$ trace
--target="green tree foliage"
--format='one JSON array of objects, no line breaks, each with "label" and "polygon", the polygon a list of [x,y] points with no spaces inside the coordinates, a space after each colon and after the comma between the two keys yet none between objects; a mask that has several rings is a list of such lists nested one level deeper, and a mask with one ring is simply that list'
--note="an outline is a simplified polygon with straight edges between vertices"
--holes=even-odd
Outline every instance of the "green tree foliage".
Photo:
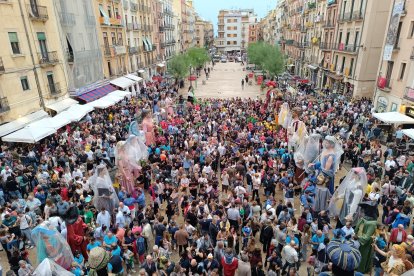
[{"label": "green tree foliage", "polygon": [[272,77],[282,73],[284,70],[284,58],[278,46],[276,46],[261,42],[256,43],[250,43],[247,50],[249,62],[255,64],[259,66],[264,70]]},{"label": "green tree foliage", "polygon": [[189,60],[191,67],[196,68],[204,66],[205,63],[211,60],[210,59],[210,58],[207,51],[203,48],[198,48],[195,47],[188,49],[186,54]]},{"label": "green tree foliage", "polygon": [[180,54],[173,56],[168,62],[168,71],[170,75],[171,75],[177,80],[184,78],[188,73],[189,67],[190,65],[188,56],[184,54]]}]

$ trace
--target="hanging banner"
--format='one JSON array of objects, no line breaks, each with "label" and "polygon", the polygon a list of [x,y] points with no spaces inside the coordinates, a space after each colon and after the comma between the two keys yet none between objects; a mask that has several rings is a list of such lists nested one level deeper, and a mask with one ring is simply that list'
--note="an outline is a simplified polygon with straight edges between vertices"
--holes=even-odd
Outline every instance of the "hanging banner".
[{"label": "hanging banner", "polygon": [[401,13],[402,13],[404,8],[405,0],[396,0],[394,4],[389,26],[386,38],[386,42],[384,48],[383,60],[386,61],[390,61],[391,59],[394,46],[397,41],[398,29]]}]

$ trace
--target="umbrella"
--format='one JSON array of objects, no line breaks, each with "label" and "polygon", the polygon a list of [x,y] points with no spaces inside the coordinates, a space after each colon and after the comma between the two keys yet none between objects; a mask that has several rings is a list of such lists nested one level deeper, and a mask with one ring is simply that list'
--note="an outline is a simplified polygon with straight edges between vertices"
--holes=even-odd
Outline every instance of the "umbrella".
[{"label": "umbrella", "polygon": [[348,271],[353,271],[358,268],[362,257],[360,251],[356,248],[352,242],[348,241],[332,240],[327,247],[327,252],[330,259],[333,264],[343,270]]}]

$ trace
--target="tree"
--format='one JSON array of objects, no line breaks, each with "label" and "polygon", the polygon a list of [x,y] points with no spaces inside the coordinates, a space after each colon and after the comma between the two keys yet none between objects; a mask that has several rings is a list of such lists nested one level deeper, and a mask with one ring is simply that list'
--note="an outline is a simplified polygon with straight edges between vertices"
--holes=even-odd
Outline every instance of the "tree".
[{"label": "tree", "polygon": [[190,65],[188,56],[184,54],[180,54],[173,56],[168,62],[168,72],[174,77],[176,81],[183,78],[188,74],[188,70]]},{"label": "tree", "polygon": [[188,49],[186,54],[187,54],[190,64],[190,66],[194,68],[198,68],[204,66],[204,64],[210,60],[210,58],[206,49],[202,48],[199,48],[193,47]]},{"label": "tree", "polygon": [[248,53],[249,62],[258,65],[262,69],[266,71],[269,75],[273,77],[283,72],[284,68],[284,57],[280,51],[279,47],[261,42],[249,44],[247,51]]}]

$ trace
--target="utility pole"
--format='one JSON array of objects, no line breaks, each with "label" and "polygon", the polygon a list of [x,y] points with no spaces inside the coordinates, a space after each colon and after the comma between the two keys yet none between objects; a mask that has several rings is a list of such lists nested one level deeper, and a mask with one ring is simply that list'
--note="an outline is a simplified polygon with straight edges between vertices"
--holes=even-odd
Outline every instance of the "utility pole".
[{"label": "utility pole", "polygon": [[38,91],[41,106],[44,110],[46,108],[45,105],[40,84],[38,75],[35,61],[32,46],[30,40],[30,39],[27,26],[24,15],[21,0],[18,0],[19,6],[20,11],[24,27],[25,31],[26,38],[28,43],[30,55],[32,62],[33,66],[33,70],[35,78],[36,84]]}]

